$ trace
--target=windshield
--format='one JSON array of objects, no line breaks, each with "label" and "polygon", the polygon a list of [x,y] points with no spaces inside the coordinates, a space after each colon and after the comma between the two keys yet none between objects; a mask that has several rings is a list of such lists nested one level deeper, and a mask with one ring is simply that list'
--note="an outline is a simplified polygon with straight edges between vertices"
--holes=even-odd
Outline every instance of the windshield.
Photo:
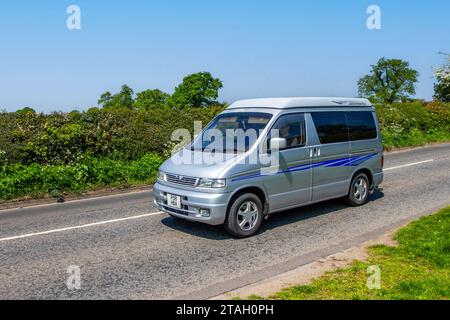
[{"label": "windshield", "polygon": [[215,118],[210,124],[194,141],[191,146],[192,150],[199,150],[203,151],[208,150],[218,152],[246,152],[253,146],[261,133],[265,128],[273,115],[267,113],[247,112],[237,112],[235,113],[228,113],[222,114]]}]

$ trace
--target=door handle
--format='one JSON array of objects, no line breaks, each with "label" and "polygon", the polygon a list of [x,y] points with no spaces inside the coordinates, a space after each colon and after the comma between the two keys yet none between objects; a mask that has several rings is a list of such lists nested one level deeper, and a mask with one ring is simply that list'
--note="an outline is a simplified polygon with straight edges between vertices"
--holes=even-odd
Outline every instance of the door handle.
[{"label": "door handle", "polygon": [[321,155],[321,151],[320,148],[316,147],[312,147],[311,149],[310,147],[310,155],[311,159],[312,157],[316,157]]}]

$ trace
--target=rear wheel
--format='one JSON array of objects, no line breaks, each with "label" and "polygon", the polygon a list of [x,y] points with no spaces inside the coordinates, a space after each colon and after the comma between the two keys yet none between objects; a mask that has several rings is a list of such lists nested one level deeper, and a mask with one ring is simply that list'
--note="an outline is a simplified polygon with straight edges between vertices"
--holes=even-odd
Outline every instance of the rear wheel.
[{"label": "rear wheel", "polygon": [[352,206],[359,206],[363,205],[367,203],[370,191],[370,187],[369,180],[366,174],[362,173],[358,173],[353,179],[350,186],[349,193],[346,200]]},{"label": "rear wheel", "polygon": [[251,193],[247,193],[236,198],[230,207],[227,216],[225,224],[225,229],[231,234],[236,237],[241,238],[249,237],[255,234],[259,229],[263,220],[263,205],[259,197]]}]

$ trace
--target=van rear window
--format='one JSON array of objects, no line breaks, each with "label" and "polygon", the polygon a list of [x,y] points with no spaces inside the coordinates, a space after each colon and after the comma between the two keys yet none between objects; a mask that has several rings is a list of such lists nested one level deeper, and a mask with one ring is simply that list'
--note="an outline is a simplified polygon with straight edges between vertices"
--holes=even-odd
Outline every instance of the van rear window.
[{"label": "van rear window", "polygon": [[377,133],[375,121],[372,112],[366,111],[358,112],[347,112],[347,117],[349,128],[349,132],[351,141],[373,139],[377,138]]}]

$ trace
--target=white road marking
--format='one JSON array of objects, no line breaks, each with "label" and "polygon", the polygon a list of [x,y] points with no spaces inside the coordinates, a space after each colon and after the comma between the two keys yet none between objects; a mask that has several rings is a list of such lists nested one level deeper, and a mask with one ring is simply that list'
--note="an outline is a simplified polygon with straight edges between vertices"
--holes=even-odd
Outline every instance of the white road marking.
[{"label": "white road marking", "polygon": [[430,159],[428,160],[412,163],[407,164],[393,167],[384,169],[384,171],[388,171],[393,170],[404,168],[414,166],[421,164],[432,162],[434,161],[434,159]]},{"label": "white road marking", "polygon": [[[2,242],[36,236],[51,234],[66,231],[90,227],[107,224],[115,223],[124,221],[144,218],[157,215],[163,214],[163,212],[155,212],[146,214],[115,219],[103,221],[87,224],[69,227],[57,229],[50,230],[41,232],[37,232],[18,236],[14,236],[0,239],[0,242]],[[433,158],[428,160],[406,164],[399,166],[383,169],[386,171],[394,170],[417,165],[432,162],[435,160]]]},{"label": "white road marking", "polygon": [[56,229],[40,232],[31,233],[18,236],[14,236],[0,239],[0,242],[2,242],[19,239],[42,235],[45,235],[55,233],[72,230],[90,227],[107,224],[115,223],[130,220],[139,219],[162,214],[164,212],[155,212],[151,213],[140,215],[108,220],[87,224],[69,227],[64,228]]}]

